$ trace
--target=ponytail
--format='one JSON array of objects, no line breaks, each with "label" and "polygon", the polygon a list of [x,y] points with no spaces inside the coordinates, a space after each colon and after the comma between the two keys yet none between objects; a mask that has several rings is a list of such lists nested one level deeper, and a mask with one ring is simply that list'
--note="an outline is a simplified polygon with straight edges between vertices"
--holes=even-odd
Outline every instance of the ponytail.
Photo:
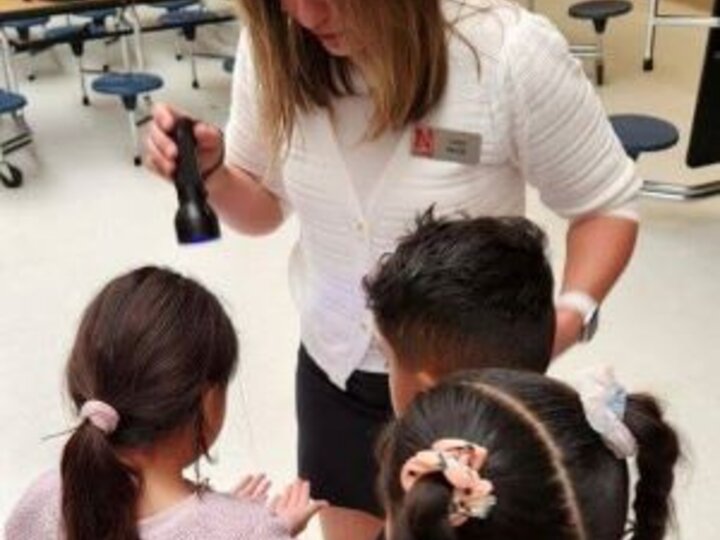
[{"label": "ponytail", "polygon": [[629,395],[625,417],[626,424],[637,440],[638,450],[637,463],[639,476],[635,489],[635,500],[634,504],[635,522],[633,529],[632,540],[660,540],[665,537],[666,530],[673,519],[673,509],[671,495],[674,479],[674,467],[681,455],[679,439],[676,432],[665,420],[658,402],[649,395]]},{"label": "ponytail", "polygon": [[398,510],[397,516],[393,521],[393,540],[456,540],[456,528],[451,525],[449,519],[449,511],[452,499],[453,489],[440,473],[429,475],[419,480],[407,494]]},{"label": "ponytail", "polygon": [[136,522],[136,509],[139,487],[137,473],[118,459],[105,433],[88,421],[84,421],[78,428],[64,447],[61,465],[62,483],[62,516],[66,540],[140,540]]}]

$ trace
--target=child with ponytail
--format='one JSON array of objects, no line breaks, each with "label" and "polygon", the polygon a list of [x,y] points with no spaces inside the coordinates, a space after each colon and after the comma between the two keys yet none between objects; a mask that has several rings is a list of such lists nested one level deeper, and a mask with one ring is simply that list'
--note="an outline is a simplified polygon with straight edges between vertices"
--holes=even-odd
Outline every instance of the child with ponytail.
[{"label": "child with ponytail", "polygon": [[64,449],[59,472],[48,472],[28,490],[6,524],[6,540],[62,539],[67,540],[175,540],[179,539],[236,540],[286,540],[299,533],[324,503],[310,500],[308,484],[297,481],[269,506],[264,503],[269,484],[262,476],[248,477],[232,495],[214,492],[205,484],[184,479],[183,470],[202,459],[216,439],[223,425],[227,388],[237,368],[238,347],[235,329],[216,297],[196,282],[167,270],[146,266],[111,281],[86,309],[67,365],[67,389],[80,419]]},{"label": "child with ponytail", "polygon": [[[379,487],[388,516],[386,531],[387,540],[659,540],[664,538],[672,517],[671,493],[675,466],[681,454],[677,434],[665,421],[655,398],[645,394],[627,394],[607,370],[585,377],[574,389],[551,378],[528,372],[491,369],[455,375],[423,394],[387,429],[379,448],[381,467]],[[632,457],[637,465],[637,478],[631,495],[629,468]]]}]

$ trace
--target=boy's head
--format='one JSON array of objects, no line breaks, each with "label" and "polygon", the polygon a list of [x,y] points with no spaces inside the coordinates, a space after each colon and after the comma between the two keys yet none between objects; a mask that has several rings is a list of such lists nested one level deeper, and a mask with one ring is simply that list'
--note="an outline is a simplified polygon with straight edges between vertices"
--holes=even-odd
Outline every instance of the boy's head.
[{"label": "boy's head", "polygon": [[380,336],[380,341],[390,364],[390,383],[396,410],[403,410],[418,391],[433,385],[443,376],[459,370],[492,367],[512,368],[544,372],[550,361],[555,329],[552,270],[546,257],[546,237],[542,230],[525,218],[484,218],[438,219],[431,209],[418,219],[416,230],[401,240],[395,252],[384,257],[373,275],[366,277],[365,287]]}]

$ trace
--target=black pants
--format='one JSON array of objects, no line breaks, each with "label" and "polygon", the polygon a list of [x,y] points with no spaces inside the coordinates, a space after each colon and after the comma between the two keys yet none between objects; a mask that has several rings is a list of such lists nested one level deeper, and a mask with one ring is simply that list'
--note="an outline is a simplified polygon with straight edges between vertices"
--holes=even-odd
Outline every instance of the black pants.
[{"label": "black pants", "polygon": [[376,496],[375,484],[378,469],[375,457],[375,444],[379,434],[392,415],[387,375],[355,371],[350,378],[344,391],[333,384],[301,345],[296,380],[296,406],[298,422],[299,472],[301,477],[311,482],[313,498],[327,500],[331,505],[364,511],[382,518],[383,512]]}]

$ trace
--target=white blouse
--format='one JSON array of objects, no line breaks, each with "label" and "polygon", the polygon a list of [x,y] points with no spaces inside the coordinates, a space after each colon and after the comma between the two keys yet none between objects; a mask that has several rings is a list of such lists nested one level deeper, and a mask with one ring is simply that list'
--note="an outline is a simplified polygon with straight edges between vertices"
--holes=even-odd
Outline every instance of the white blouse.
[{"label": "white blouse", "polygon": [[[469,7],[447,0],[447,12],[466,40],[451,35],[449,42],[450,66],[446,93],[438,105],[421,123],[430,127],[481,136],[479,163],[469,164],[414,156],[411,151],[416,126],[409,126],[390,141],[397,146],[390,152],[368,152],[367,142],[349,146],[347,132],[364,133],[365,126],[355,124],[367,115],[343,114],[333,124],[327,111],[319,110],[300,115],[279,172],[266,180],[268,186],[298,218],[301,233],[290,261],[291,289],[301,316],[301,338],[309,353],[337,386],[343,387],[354,369],[382,370],[383,362],[377,347],[372,346],[372,321],[360,283],[384,253],[393,251],[399,238],[411,230],[416,217],[434,203],[438,215],[524,215],[526,183],[538,189],[543,202],[562,217],[571,218],[624,208],[636,197],[642,182],[611,128],[597,95],[561,34],[544,18],[502,0],[494,1],[472,0]],[[239,42],[230,117],[227,129],[227,163],[267,178],[268,150],[259,137],[257,82],[250,52],[251,43],[244,33]],[[371,188],[360,196],[353,180],[364,176],[348,170],[349,153],[357,150],[386,162],[371,164],[379,173]],[[470,41],[481,61],[478,72],[476,58],[466,41]]]}]

